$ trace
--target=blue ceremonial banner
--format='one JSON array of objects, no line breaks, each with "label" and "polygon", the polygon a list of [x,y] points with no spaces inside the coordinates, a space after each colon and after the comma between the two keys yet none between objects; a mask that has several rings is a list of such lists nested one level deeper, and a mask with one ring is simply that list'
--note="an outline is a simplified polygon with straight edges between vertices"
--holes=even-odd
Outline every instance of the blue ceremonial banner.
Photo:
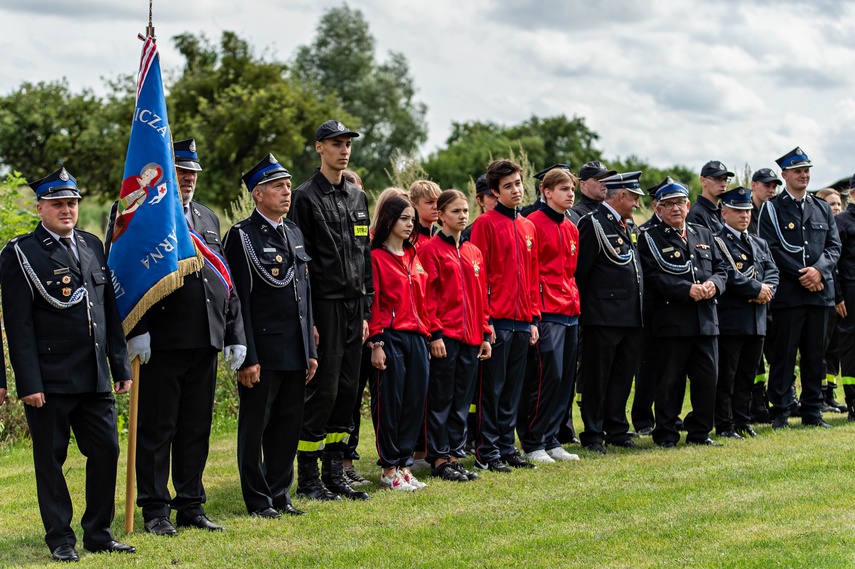
[{"label": "blue ceremonial banner", "polygon": [[198,254],[186,223],[179,195],[172,143],[162,81],[159,57],[155,40],[149,36],[144,43],[137,81],[137,95],[120,196],[117,204],[108,260],[124,330],[127,335],[150,307],[181,286],[185,275],[201,269],[203,257]]}]

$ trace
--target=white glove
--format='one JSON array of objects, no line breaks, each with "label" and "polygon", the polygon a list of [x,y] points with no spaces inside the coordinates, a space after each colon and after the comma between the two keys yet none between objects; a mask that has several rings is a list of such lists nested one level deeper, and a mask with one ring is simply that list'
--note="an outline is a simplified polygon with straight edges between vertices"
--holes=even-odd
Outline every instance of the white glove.
[{"label": "white glove", "polygon": [[235,372],[242,364],[245,359],[247,352],[247,348],[242,345],[233,345],[224,347],[224,358],[226,362],[231,362],[230,369]]},{"label": "white glove", "polygon": [[139,357],[141,364],[146,364],[150,360],[151,354],[151,340],[150,335],[147,331],[146,333],[131,338],[127,340],[127,344],[129,359],[129,361],[133,361],[135,357]]}]

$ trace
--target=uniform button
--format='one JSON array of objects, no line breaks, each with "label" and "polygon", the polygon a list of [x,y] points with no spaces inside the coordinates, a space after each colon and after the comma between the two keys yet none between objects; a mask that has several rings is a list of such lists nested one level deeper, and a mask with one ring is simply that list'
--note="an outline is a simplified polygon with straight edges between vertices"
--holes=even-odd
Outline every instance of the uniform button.
[{"label": "uniform button", "polygon": [[98,343],[96,341],[95,346],[97,348],[99,348],[100,347]]},{"label": "uniform button", "polygon": [[207,284],[208,280],[207,278],[206,278],[203,279]]},{"label": "uniform button", "polygon": [[93,323],[93,327],[97,327],[97,323]]},{"label": "uniform button", "polygon": [[803,243],[806,245],[809,243],[806,241]]},{"label": "uniform button", "polygon": [[91,307],[95,305],[94,304],[93,302],[89,302],[89,306]]},{"label": "uniform button", "polygon": [[690,254],[690,258],[693,259],[694,257],[694,255],[692,254]]},{"label": "uniform button", "polygon": [[209,298],[208,300],[206,297],[206,302],[209,303],[211,302]]}]

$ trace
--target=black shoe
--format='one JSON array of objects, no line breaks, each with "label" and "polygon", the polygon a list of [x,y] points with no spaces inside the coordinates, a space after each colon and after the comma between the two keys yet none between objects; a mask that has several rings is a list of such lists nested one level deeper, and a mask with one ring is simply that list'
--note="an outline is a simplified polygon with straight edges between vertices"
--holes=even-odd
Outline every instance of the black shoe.
[{"label": "black shoe", "polygon": [[605,445],[611,446],[637,450],[644,450],[642,446],[637,445],[632,439],[628,439],[618,442],[611,442],[607,441]]},{"label": "black shoe", "polygon": [[809,427],[819,427],[827,429],[833,428],[832,426],[821,419],[817,419],[807,420],[803,419],[802,422],[803,425]]},{"label": "black shoe", "polygon": [[112,552],[131,554],[137,553],[135,547],[112,540],[105,543],[94,545],[84,543],[84,549],[91,553],[114,553]]},{"label": "black shoe", "polygon": [[736,431],[744,437],[742,438],[749,437],[755,437],[759,436],[757,432],[749,425],[744,426],[736,427]]},{"label": "black shoe", "polygon": [[147,521],[144,524],[144,528],[146,532],[161,536],[174,536],[178,533],[170,521],[168,517],[158,517]]},{"label": "black shoe", "polygon": [[489,471],[505,473],[509,473],[512,471],[507,464],[501,459],[497,459],[483,463],[476,459],[475,464],[475,468],[486,471]]},{"label": "black shoe", "polygon": [[582,446],[584,449],[591,452],[596,452],[604,455],[608,453],[607,452],[603,445],[599,443],[593,443]]},{"label": "black shoe", "polygon": [[665,449],[672,449],[676,447],[676,443],[671,441],[665,441],[657,443],[658,446]]},{"label": "black shoe", "polygon": [[275,508],[282,512],[291,516],[297,516],[304,515],[305,512],[295,507],[291,504],[287,504],[283,507]]},{"label": "black shoe", "polygon": [[468,482],[469,480],[468,476],[460,472],[449,462],[445,462],[436,467],[431,469],[431,476],[443,480],[457,482]]},{"label": "black shoe", "polygon": [[458,461],[449,462],[453,468],[459,472],[467,477],[469,481],[476,480],[480,478],[480,477],[477,473],[469,471]]},{"label": "black shoe", "polygon": [[181,527],[193,527],[209,531],[216,532],[224,531],[224,527],[215,524],[210,520],[209,520],[205,514],[200,514],[192,517],[186,518],[179,513],[176,517],[176,526]]},{"label": "black shoe", "polygon": [[333,451],[325,451],[323,455],[322,471],[322,475],[321,479],[324,485],[329,491],[342,497],[353,500],[366,501],[370,499],[370,495],[365,492],[355,490],[348,484],[343,472],[342,462],[342,453]]},{"label": "black shoe", "polygon": [[789,428],[788,418],[781,416],[777,416],[772,419],[772,429],[776,430],[785,429]]},{"label": "black shoe", "polygon": [[52,551],[52,560],[59,562],[79,562],[79,557],[73,546],[66,544],[59,546]]},{"label": "black shoe", "polygon": [[707,446],[718,447],[722,447],[724,445],[707,437],[706,439],[698,441],[686,440],[687,444]]},{"label": "black shoe", "polygon": [[723,438],[728,438],[738,440],[744,440],[742,436],[735,431],[737,430],[728,430],[720,432],[716,435]]},{"label": "black shoe", "polygon": [[261,508],[250,513],[252,517],[256,517],[270,519],[280,519],[282,516],[277,510],[269,507],[265,508]]},{"label": "black shoe", "polygon": [[652,427],[645,427],[637,430],[637,432],[639,436],[648,436],[652,435],[653,429]]},{"label": "black shoe", "polygon": [[369,485],[370,482],[359,475],[354,466],[343,466],[342,471],[347,482],[351,487],[355,487]]},{"label": "black shoe", "polygon": [[639,437],[639,434],[637,432],[629,431],[626,434],[631,438],[635,438]]},{"label": "black shoe", "polygon": [[515,468],[521,468],[536,469],[537,467],[533,464],[523,459],[520,455],[516,453],[503,458],[508,466]]}]

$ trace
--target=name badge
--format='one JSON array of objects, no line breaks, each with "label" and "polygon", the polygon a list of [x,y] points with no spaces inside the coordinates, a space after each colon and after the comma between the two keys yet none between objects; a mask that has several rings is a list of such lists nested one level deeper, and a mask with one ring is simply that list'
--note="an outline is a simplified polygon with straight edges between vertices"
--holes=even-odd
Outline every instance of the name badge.
[{"label": "name badge", "polygon": [[369,234],[367,225],[356,225],[358,226],[354,226],[354,235],[357,236],[366,236],[366,238]]},{"label": "name badge", "polygon": [[68,267],[63,267],[65,268],[55,269],[53,272],[54,275],[58,275],[68,273],[71,271]]},{"label": "name badge", "polygon": [[274,253],[278,250],[275,248],[264,248],[263,251],[265,253]]}]

